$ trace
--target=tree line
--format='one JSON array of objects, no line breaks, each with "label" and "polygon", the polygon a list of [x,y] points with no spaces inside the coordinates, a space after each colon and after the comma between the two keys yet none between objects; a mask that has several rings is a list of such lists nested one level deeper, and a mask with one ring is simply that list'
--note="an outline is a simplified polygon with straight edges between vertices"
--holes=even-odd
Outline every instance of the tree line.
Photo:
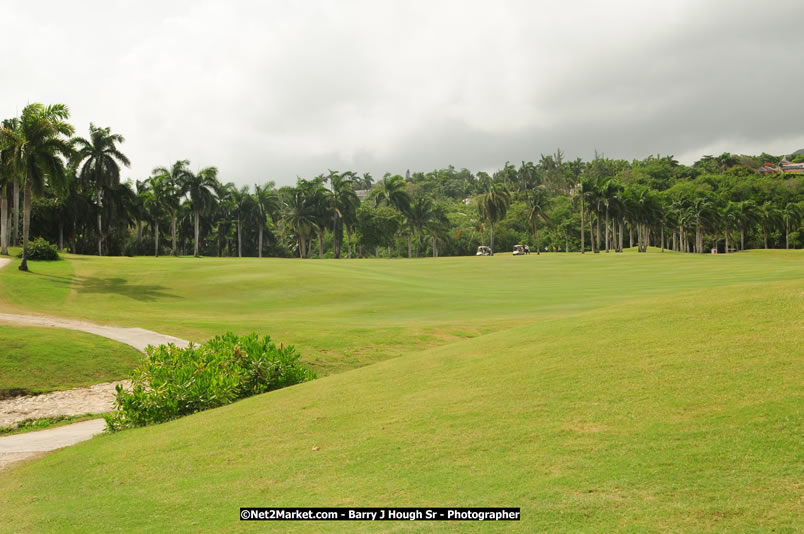
[{"label": "tree line", "polygon": [[[713,248],[727,253],[748,248],[801,248],[803,244],[804,182],[803,174],[761,174],[762,164],[779,164],[780,156],[707,155],[691,166],[680,165],[672,156],[652,156],[638,161],[613,160],[596,154],[592,161],[566,160],[561,150],[517,166],[508,162],[495,173],[449,168],[373,178],[369,173],[332,171],[279,188],[271,180],[251,187],[224,182],[214,165],[194,170],[186,159],[156,168],[142,180],[121,181],[122,169],[131,165],[123,150],[124,136],[91,124],[88,137],[76,136],[65,105],[30,104],[16,117],[2,121],[0,140],[0,253],[7,254],[9,245],[22,245],[21,269],[27,270],[27,243],[32,234],[43,237],[74,253],[106,255],[182,255],[310,257],[407,257],[472,254],[479,244],[498,251],[529,242],[537,251],[622,252],[626,245],[644,253],[651,246],[682,252],[702,253]],[[795,154],[791,161],[804,161],[804,154]]]}]

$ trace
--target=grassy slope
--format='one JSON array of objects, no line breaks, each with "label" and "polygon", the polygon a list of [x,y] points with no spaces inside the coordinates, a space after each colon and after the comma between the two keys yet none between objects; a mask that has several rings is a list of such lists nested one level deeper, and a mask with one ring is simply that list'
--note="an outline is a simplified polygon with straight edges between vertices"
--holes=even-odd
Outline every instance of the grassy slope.
[{"label": "grassy slope", "polygon": [[140,353],[128,346],[90,334],[57,329],[0,325],[0,390],[23,388],[37,393],[90,385],[125,378],[141,357]]},{"label": "grassy slope", "polygon": [[521,257],[502,255],[489,258],[448,258],[411,260],[320,260],[149,258],[105,258],[66,256],[70,261],[33,264],[34,273],[21,273],[12,266],[0,271],[0,305],[124,326],[138,326],[198,341],[230,329],[240,334],[255,331],[298,346],[304,360],[323,375],[524,324],[536,319],[570,315],[642,296],[676,294],[689,289],[725,287],[738,282],[801,278],[802,252],[737,253],[727,256],[664,254],[555,254]]},{"label": "grassy slope", "polygon": [[[236,519],[238,506],[345,506],[349,505],[522,506],[524,520],[517,525],[461,524],[462,530],[573,531],[801,531],[804,527],[801,495],[802,357],[804,281],[798,280],[740,285],[618,304],[593,312],[542,321],[320,379],[164,425],[101,437],[16,468],[0,476],[0,530],[103,531],[111,530],[252,531]],[[456,530],[456,524],[432,523],[288,523],[271,525],[272,530],[321,531]]]}]

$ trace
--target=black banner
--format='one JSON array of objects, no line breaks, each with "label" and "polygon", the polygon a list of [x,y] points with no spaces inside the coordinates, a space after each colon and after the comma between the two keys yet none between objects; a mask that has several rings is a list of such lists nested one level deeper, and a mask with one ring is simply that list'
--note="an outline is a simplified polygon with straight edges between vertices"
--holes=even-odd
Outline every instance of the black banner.
[{"label": "black banner", "polygon": [[245,521],[356,521],[520,521],[520,508],[507,507],[503,508],[454,508],[432,507],[391,507],[331,508],[241,507],[240,512],[240,519]]}]

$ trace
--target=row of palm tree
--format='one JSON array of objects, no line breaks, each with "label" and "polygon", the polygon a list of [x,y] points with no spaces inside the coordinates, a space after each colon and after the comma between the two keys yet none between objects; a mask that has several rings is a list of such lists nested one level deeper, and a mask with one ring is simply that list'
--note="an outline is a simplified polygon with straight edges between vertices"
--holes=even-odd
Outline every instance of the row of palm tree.
[{"label": "row of palm tree", "polygon": [[[49,191],[50,211],[57,220],[59,248],[63,247],[63,234],[66,228],[75,252],[94,238],[98,255],[103,255],[129,227],[136,227],[136,253],[142,253],[144,227],[152,227],[154,256],[159,256],[161,228],[168,227],[171,255],[178,255],[190,241],[195,257],[205,253],[243,255],[245,237],[255,239],[246,245],[261,258],[267,241],[304,258],[311,255],[317,239],[319,258],[324,255],[324,238],[331,238],[331,252],[336,259],[342,256],[346,233],[346,257],[354,256],[353,237],[369,243],[368,216],[359,217],[359,210],[383,210],[384,231],[393,234],[371,242],[390,249],[396,238],[407,239],[408,256],[419,255],[424,236],[430,236],[433,255],[439,255],[439,244],[456,228],[446,215],[455,209],[417,186],[434,183],[419,172],[406,178],[389,174],[375,184],[362,208],[356,192],[374,182],[369,175],[333,171],[279,190],[272,181],[252,188],[222,182],[215,166],[193,171],[187,159],[154,169],[146,180],[121,184],[121,169],[130,163],[120,147],[126,140],[109,129],[90,125],[88,138],[74,137],[67,106],[27,105],[19,118],[3,121],[0,136],[0,252],[7,253],[8,244],[18,243],[19,200],[21,187],[23,200],[23,269],[27,269],[27,246],[33,196]],[[505,219],[512,203],[519,202],[527,208],[522,216],[540,251],[540,229],[563,232],[568,250],[571,233],[580,238],[580,250],[585,252],[587,234],[592,252],[622,252],[627,231],[629,245],[644,253],[651,244],[684,252],[704,252],[704,239],[711,238],[714,245],[722,238],[728,253],[736,231],[740,233],[740,249],[745,249],[745,234],[759,228],[766,249],[771,233],[784,227],[786,248],[803,217],[798,202],[789,201],[780,206],[766,198],[738,198],[696,190],[658,190],[628,178],[633,169],[654,174],[654,183],[668,182],[663,171],[685,173],[671,157],[648,159],[637,168],[598,157],[592,162],[566,162],[559,150],[554,155],[542,157],[538,164],[523,162],[519,169],[509,163],[493,176],[479,172],[473,186],[482,190],[474,199],[478,224],[487,229],[493,251],[496,226]],[[580,223],[553,215],[551,206],[561,195],[572,199]],[[465,172],[450,170],[431,173],[434,180],[444,179],[452,185],[443,189],[456,190],[455,179],[475,180]],[[717,158],[721,171],[737,159]]]}]

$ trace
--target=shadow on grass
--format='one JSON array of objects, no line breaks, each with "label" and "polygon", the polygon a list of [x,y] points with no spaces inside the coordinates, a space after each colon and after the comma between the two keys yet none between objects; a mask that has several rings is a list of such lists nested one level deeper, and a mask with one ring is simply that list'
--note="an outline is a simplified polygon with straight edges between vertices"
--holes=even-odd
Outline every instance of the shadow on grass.
[{"label": "shadow on grass", "polygon": [[177,299],[181,297],[166,292],[167,287],[158,285],[130,285],[127,280],[122,278],[98,278],[74,277],[72,281],[73,287],[77,293],[94,293],[115,294],[140,301],[154,301],[160,299]]}]

